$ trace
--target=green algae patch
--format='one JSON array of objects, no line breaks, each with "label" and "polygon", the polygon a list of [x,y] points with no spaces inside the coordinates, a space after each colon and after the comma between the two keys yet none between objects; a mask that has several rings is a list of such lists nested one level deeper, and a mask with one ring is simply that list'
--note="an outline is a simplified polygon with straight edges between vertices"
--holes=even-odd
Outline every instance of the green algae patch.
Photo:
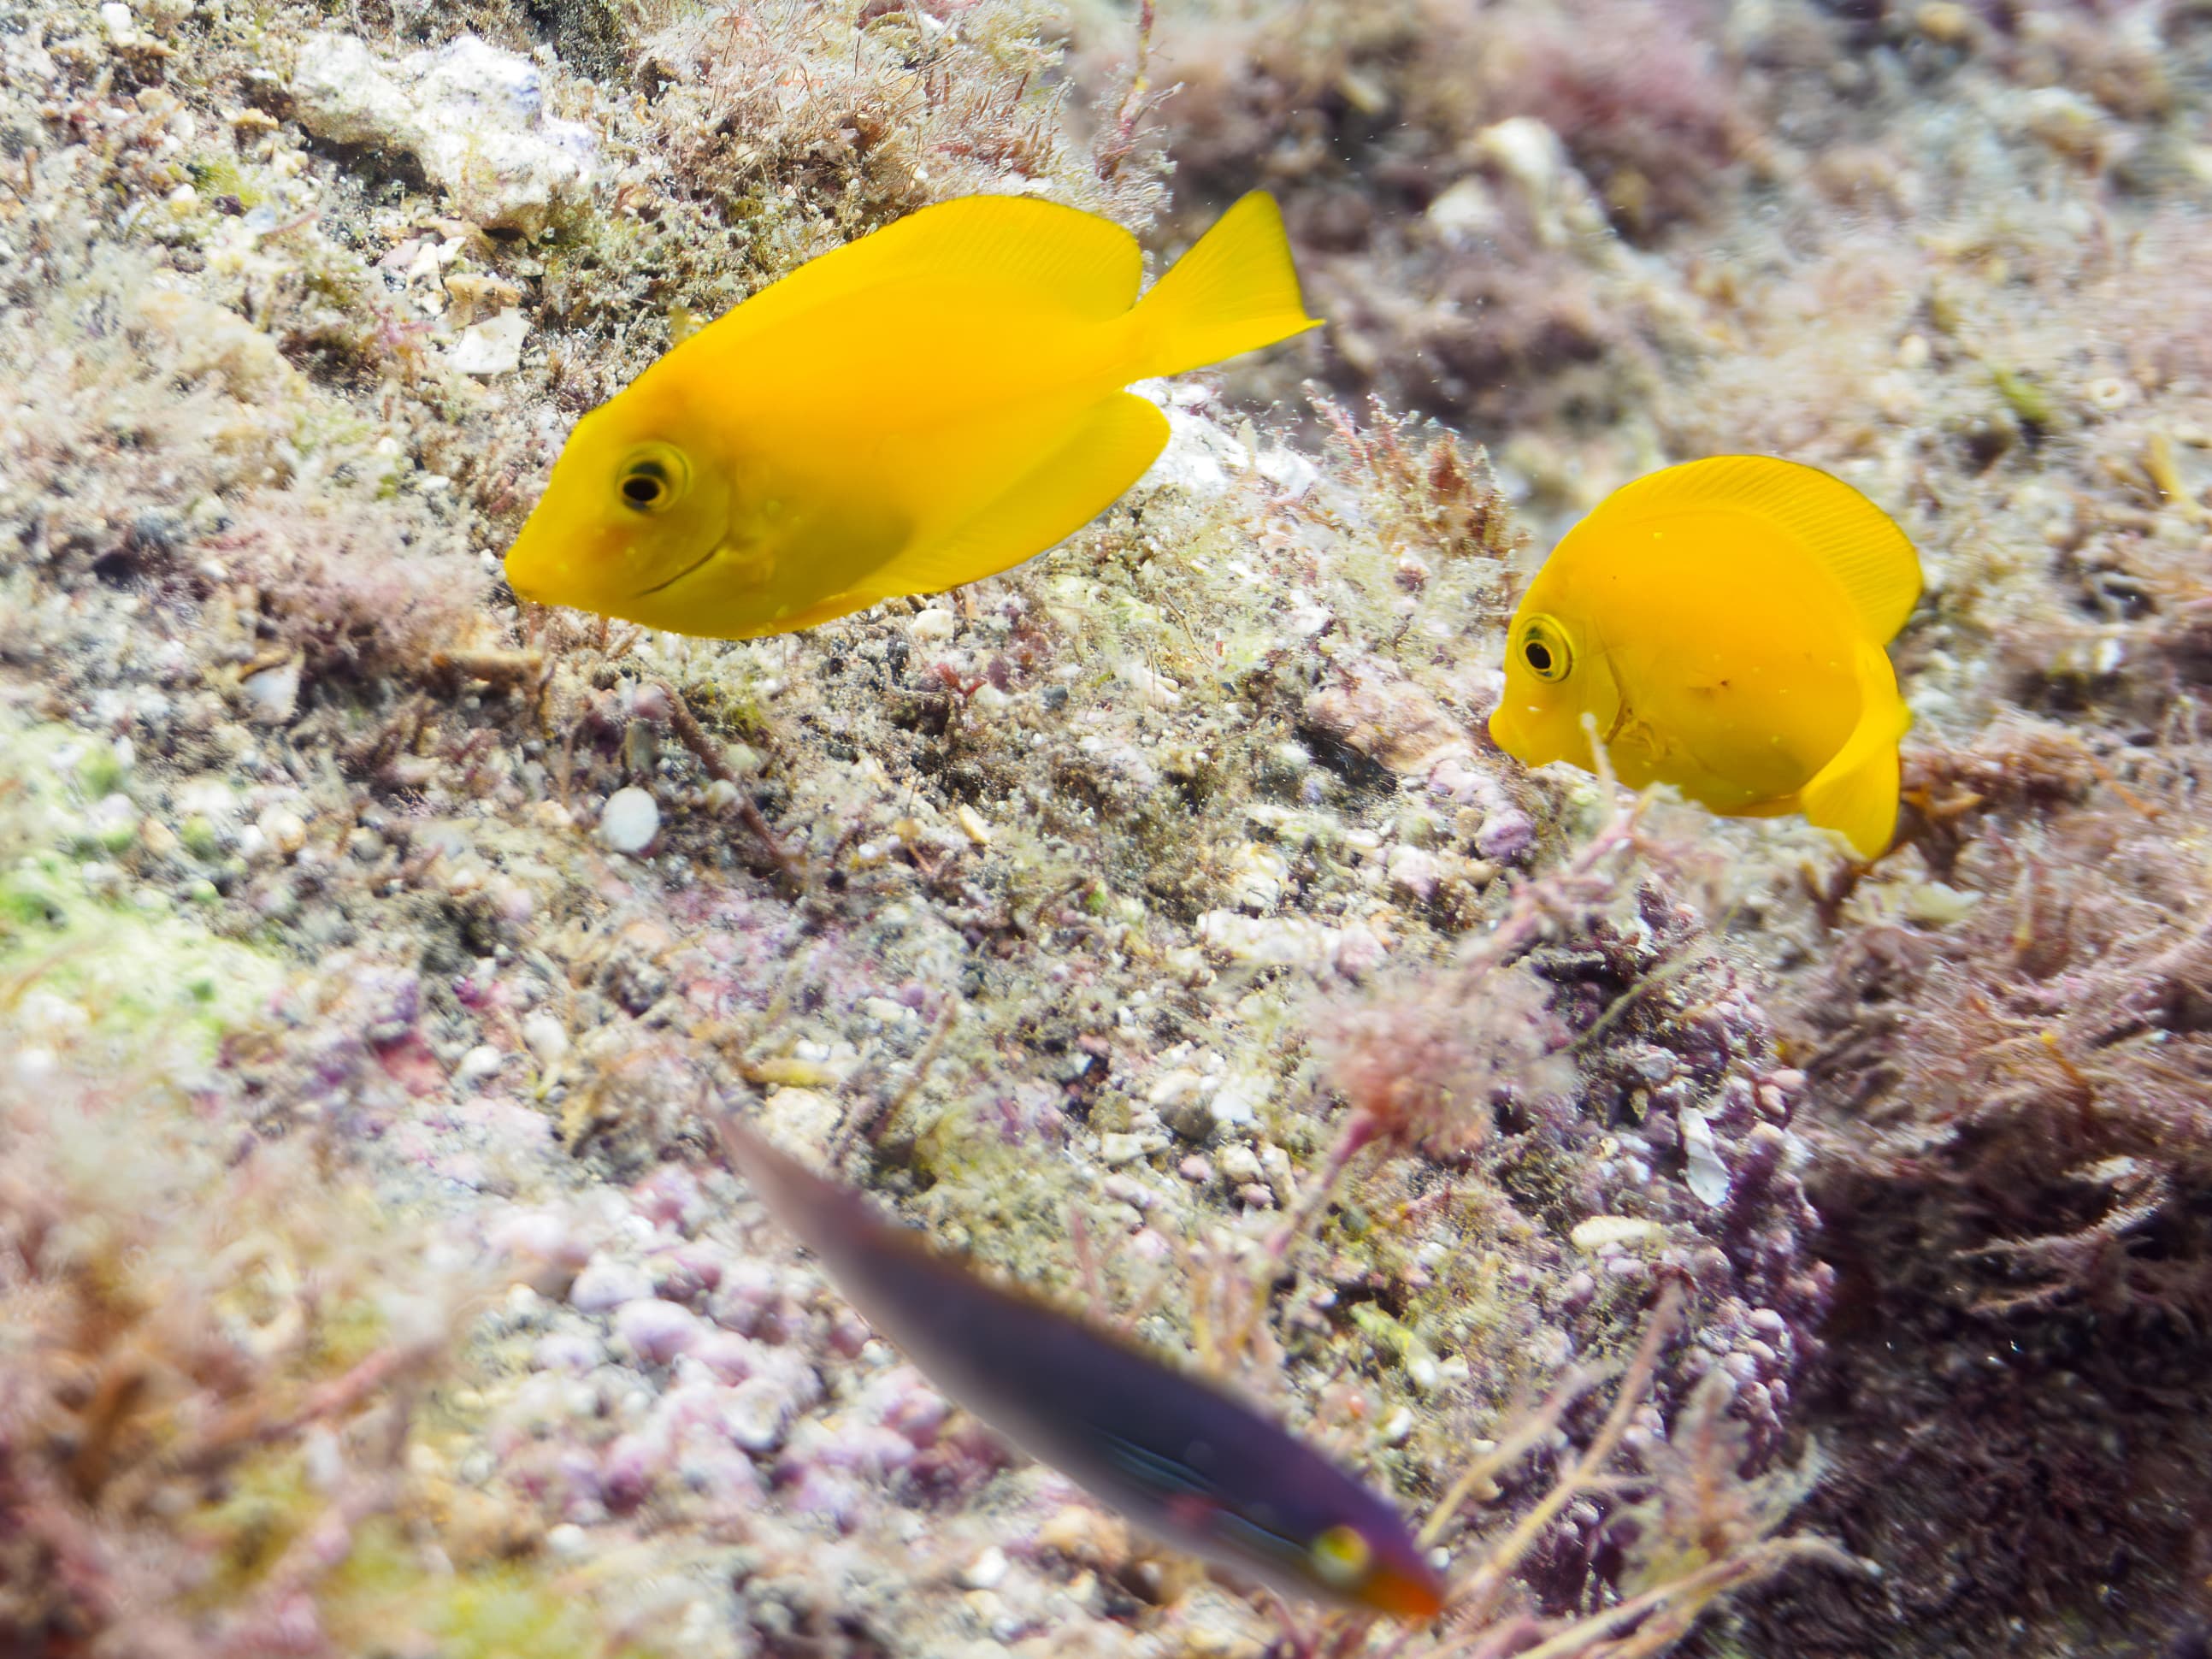
[{"label": "green algae patch", "polygon": [[363,1526],[346,1561],[331,1575],[319,1600],[327,1629],[343,1651],[372,1651],[402,1644],[403,1637],[431,1638],[441,1659],[501,1659],[526,1653],[536,1659],[649,1659],[659,1650],[631,1642],[610,1644],[601,1618],[571,1576],[526,1561],[460,1569],[433,1568],[407,1543],[398,1523],[380,1519]]},{"label": "green algae patch", "polygon": [[132,880],[123,867],[138,838],[139,811],[129,795],[131,759],[118,745],[56,726],[39,726],[0,738],[0,985],[20,995],[33,988],[49,1000],[46,1021],[119,1036],[139,1036],[156,1029],[183,1034],[201,1058],[210,1057],[221,1034],[260,1014],[283,980],[285,971],[274,958],[253,948],[214,936],[191,917],[173,911],[167,894]]},{"label": "green algae patch", "polygon": [[2027,426],[2039,430],[2049,429],[2056,422],[2057,411],[2050,394],[2027,374],[2004,366],[1992,364],[1990,370],[1993,384],[2017,418]]},{"label": "green algae patch", "polygon": [[192,1604],[202,1610],[228,1604],[255,1584],[324,1510],[325,1499],[312,1489],[297,1451],[289,1449],[282,1454],[250,1462],[234,1473],[223,1499],[199,1512],[185,1528],[188,1535],[209,1550],[210,1575],[191,1595]]},{"label": "green algae patch", "polygon": [[[441,1659],[505,1659],[526,1653],[535,1659],[652,1659],[664,1650],[632,1641],[610,1645],[600,1615],[573,1573],[528,1559],[458,1567],[410,1542],[403,1519],[377,1515],[356,1525],[345,1555],[311,1590],[322,1629],[340,1652],[435,1651]],[[307,1534],[331,1516],[330,1499],[309,1478],[302,1455],[289,1450],[241,1468],[222,1501],[202,1511],[186,1528],[210,1553],[210,1573],[190,1600],[202,1612],[229,1606],[254,1594]]]},{"label": "green algae patch", "polygon": [[93,1029],[122,1036],[159,1027],[185,1036],[202,1058],[210,1058],[220,1036],[259,1015],[284,979],[282,966],[255,949],[216,938],[187,920],[94,899],[65,860],[50,857],[25,860],[0,878],[0,982],[34,981],[38,990],[75,1006]]}]

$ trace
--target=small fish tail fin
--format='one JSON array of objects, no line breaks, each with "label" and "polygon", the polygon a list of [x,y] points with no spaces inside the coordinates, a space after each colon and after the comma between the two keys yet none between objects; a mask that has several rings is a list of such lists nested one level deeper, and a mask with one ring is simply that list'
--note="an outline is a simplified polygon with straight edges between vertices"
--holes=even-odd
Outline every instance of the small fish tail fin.
[{"label": "small fish tail fin", "polygon": [[1799,807],[1809,823],[1843,833],[1862,860],[1871,862],[1888,849],[1894,834],[1900,787],[1899,741],[1911,725],[1911,713],[1897,692],[1893,673],[1884,652],[1866,645],[1859,670],[1863,706],[1859,724],[1840,750],[1798,793]]},{"label": "small fish tail fin", "polygon": [[1318,325],[1318,320],[1306,315],[1279,209],[1266,191],[1252,191],[1231,206],[1200,240],[1155,283],[1133,313],[1139,334],[1138,374],[1175,374],[1249,351]]},{"label": "small fish tail fin", "polygon": [[889,1228],[857,1194],[812,1171],[725,1108],[717,1113],[715,1121],[729,1164],[748,1182],[755,1195],[769,1212],[834,1268],[842,1268],[861,1242]]}]

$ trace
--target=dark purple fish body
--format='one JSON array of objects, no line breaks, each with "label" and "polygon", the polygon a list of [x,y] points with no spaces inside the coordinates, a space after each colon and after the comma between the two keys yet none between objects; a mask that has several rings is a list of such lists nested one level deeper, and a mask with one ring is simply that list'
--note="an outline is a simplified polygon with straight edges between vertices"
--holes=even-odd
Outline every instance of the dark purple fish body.
[{"label": "dark purple fish body", "polygon": [[1442,1587],[1394,1507],[1315,1449],[1222,1390],[1027,1293],[992,1284],[910,1229],[880,1219],[858,1195],[813,1174],[732,1120],[724,1119],[726,1145],[763,1202],[812,1249],[851,1303],[950,1395],[1029,1454],[1060,1469],[1109,1505],[1168,1541],[1262,1579],[1284,1593],[1419,1620],[1442,1607]]}]

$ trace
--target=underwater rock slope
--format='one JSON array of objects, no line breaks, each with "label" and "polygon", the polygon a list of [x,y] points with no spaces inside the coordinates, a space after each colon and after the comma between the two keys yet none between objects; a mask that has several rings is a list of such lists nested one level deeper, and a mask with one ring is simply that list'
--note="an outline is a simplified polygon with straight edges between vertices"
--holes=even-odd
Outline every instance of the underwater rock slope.
[{"label": "underwater rock slope", "polygon": [[1303,364],[1348,390],[1376,386],[1489,440],[1532,525],[1563,522],[1656,459],[1763,449],[1829,467],[1899,513],[1927,565],[1930,588],[1898,651],[1917,729],[1906,740],[1907,846],[1863,881],[1752,852],[1741,864],[1732,932],[1764,960],[1788,1056],[1809,1074],[1822,1255],[1841,1274],[1823,1369],[1800,1401],[1832,1464],[1811,1515],[1886,1569],[1881,1583],[1833,1577],[1778,1595],[1747,1642],[1831,1652],[2191,1651],[2204,1568],[2203,1041],[2196,979],[2203,912],[2199,620],[2208,578],[2205,256],[2207,35],[2197,17],[2056,4],[1578,7],[1318,6],[1291,32],[1261,7],[1215,6],[1174,58],[1187,90],[1167,111],[1189,214],[1271,169],[1321,310],[1342,320]]},{"label": "underwater rock slope", "polygon": [[[1812,1412],[1830,1470],[1808,1512],[1883,1577],[1804,1563],[1760,1591],[1750,1632],[1844,1631],[1852,1650],[2001,1651],[1998,1630],[2172,1632],[2203,1483],[2151,1481],[2115,1423],[2158,1424],[2179,1468],[2201,1301],[2191,823],[2200,366],[2166,273],[2197,247],[2183,58],[2162,106],[2133,109],[2082,64],[2125,33],[2092,17],[1850,20],[1784,6],[1749,40],[1692,8],[1674,21],[1711,100],[1645,111],[1617,64],[1564,103],[1441,92],[1462,10],[1297,8],[1295,46],[1326,67],[1223,125],[1204,77],[1156,112],[1127,71],[1133,21],[1010,3],[289,13],[120,0],[0,11],[0,1646],[66,1653],[1257,1654],[1285,1636],[1278,1614],[1156,1552],[1048,1469],[1017,1465],[856,1321],[720,1165],[704,1106],[721,1099],[950,1243],[1220,1375],[1419,1516],[1580,1367],[1528,1460],[1459,1489],[1438,1535],[1468,1569],[1607,1431],[1607,1389],[1630,1387],[1616,1485],[1577,1490],[1519,1566],[1498,1631],[1694,1582],[1784,1522]],[[1194,381],[1155,385],[1176,436],[1149,477],[1087,531],[1001,580],[775,639],[721,646],[514,604],[496,569],[568,426],[682,332],[823,249],[939,198],[1018,190],[1150,228],[1165,202],[1165,147],[1192,205],[1242,171],[1285,191],[1329,341],[1273,359],[1275,391],[1315,368],[1478,426],[1508,464],[1376,409],[1252,413]],[[1621,811],[1589,782],[1524,774],[1480,736],[1528,538],[1647,459],[1720,447],[1801,453],[1898,507],[1942,580],[1899,647],[1921,727],[1916,844],[1852,889],[1812,831]],[[2022,221],[1897,182],[1915,84],[2018,137],[2058,216]],[[1464,175],[1404,200],[1376,147],[1301,194],[1279,117],[1402,99]],[[1425,271],[1523,288],[1455,301],[1478,327],[1580,337],[1492,343],[1418,397],[1395,318],[1453,313]],[[2001,1465],[2013,1509],[2067,1495],[2004,1575],[1996,1511],[1933,1510],[1930,1486]],[[2026,1357],[1960,1409],[1951,1376],[1997,1333]],[[1683,1307],[1650,1373],[1619,1371],[1672,1286]],[[1819,208],[1866,176],[1856,252],[1826,240]],[[1820,85],[1818,135],[1782,131],[1779,88]],[[2069,217],[2075,198],[2144,221],[2123,243]],[[1163,20],[1152,87],[1206,36]],[[2081,1412],[2005,1417],[2062,1376]],[[1374,236],[1328,228],[1359,198]]]}]

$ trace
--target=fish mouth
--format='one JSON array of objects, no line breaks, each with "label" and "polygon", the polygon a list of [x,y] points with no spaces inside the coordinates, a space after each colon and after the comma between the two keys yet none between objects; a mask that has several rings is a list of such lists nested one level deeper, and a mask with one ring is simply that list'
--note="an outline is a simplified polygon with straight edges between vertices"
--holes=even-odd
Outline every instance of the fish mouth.
[{"label": "fish mouth", "polygon": [[1442,1613],[1449,1597],[1437,1575],[1424,1565],[1382,1568],[1361,1589],[1357,1597],[1358,1604],[1411,1623],[1424,1624]]},{"label": "fish mouth", "polygon": [[641,599],[656,595],[681,582],[696,574],[715,557],[721,550],[719,544],[712,548],[696,562],[663,581],[633,594],[633,599]]}]

